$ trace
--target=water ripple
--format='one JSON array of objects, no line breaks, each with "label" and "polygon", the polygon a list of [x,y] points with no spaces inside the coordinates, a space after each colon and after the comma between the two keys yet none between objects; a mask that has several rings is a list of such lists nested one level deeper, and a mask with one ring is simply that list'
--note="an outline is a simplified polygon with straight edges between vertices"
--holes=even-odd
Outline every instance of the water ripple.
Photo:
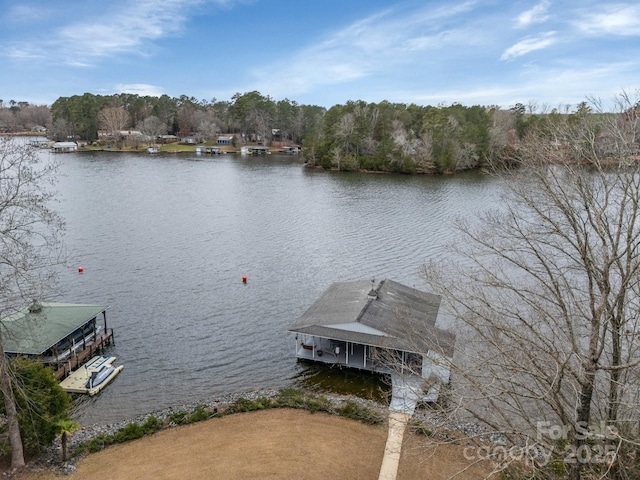
[{"label": "water ripple", "polygon": [[226,393],[293,384],[300,370],[293,356],[293,342],[286,330],[333,281],[387,277],[420,288],[419,267],[429,258],[440,254],[453,235],[452,219],[492,207],[494,188],[490,180],[476,174],[448,177],[386,176],[309,171],[293,157],[249,158],[230,155],[215,160],[191,157],[95,153],[64,156],[59,209],[67,222],[67,244],[76,264],[84,267],[82,276],[73,268],[62,272],[64,288],[59,301],[109,304],[108,325],[116,330],[116,344],[111,351],[126,368],[98,397],[78,399],[75,416],[84,423],[120,420],[165,407]]}]

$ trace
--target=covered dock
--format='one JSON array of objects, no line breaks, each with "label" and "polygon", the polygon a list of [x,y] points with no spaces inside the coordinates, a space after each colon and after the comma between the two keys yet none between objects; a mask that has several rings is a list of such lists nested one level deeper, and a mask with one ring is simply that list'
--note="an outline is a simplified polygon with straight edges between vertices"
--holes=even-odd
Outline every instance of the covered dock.
[{"label": "covered dock", "polygon": [[251,145],[246,146],[241,146],[241,155],[265,155],[271,153],[267,146]]},{"label": "covered dock", "polygon": [[423,401],[436,401],[440,385],[448,383],[449,377],[448,359],[452,358],[455,339],[455,335],[436,326],[440,303],[440,297],[386,279],[379,282],[362,281],[334,283],[324,293],[288,330],[295,333],[295,354],[296,358],[386,374],[393,374],[412,379],[412,385],[418,381],[424,388]]},{"label": "covered dock", "polygon": [[378,480],[396,480],[405,428],[419,403],[438,401],[441,385],[449,383],[450,371],[449,363],[453,355],[455,335],[436,326],[440,304],[440,297],[388,280],[383,280],[377,284],[376,280],[334,283],[289,329],[295,333],[295,350],[297,358],[335,365],[366,370],[389,375],[392,383],[392,397],[390,402],[388,435]]},{"label": "covered dock", "polygon": [[2,339],[5,353],[10,356],[20,356],[37,359],[53,369],[57,379],[63,378],[106,345],[113,343],[113,330],[108,328],[106,313],[108,307],[103,305],[56,303],[34,301],[32,304],[2,319],[3,326]]}]

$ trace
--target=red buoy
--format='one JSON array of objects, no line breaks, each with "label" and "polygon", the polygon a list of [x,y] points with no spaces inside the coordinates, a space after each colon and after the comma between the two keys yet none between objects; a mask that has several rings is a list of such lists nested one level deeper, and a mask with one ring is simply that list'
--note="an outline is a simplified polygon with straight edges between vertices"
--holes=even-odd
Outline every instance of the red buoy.
[{"label": "red buoy", "polygon": [[83,272],[83,267],[81,266],[79,267],[78,268],[78,272],[81,273]]},{"label": "red buoy", "polygon": [[246,276],[242,276],[242,282],[246,284],[247,282],[247,278]]}]

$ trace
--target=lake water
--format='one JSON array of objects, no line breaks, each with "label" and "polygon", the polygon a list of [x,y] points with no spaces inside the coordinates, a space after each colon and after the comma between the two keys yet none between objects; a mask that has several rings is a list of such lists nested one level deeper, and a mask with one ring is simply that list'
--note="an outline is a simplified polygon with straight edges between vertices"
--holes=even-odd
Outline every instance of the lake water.
[{"label": "lake water", "polygon": [[126,368],[100,395],[79,399],[73,417],[85,424],[117,421],[165,408],[236,392],[297,385],[303,368],[294,358],[294,338],[286,329],[311,305],[332,282],[386,277],[425,290],[418,270],[427,259],[444,254],[444,246],[455,237],[451,222],[457,215],[472,216],[495,205],[493,179],[475,173],[450,176],[402,176],[319,171],[305,168],[298,156],[213,156],[190,154],[158,155],[93,152],[61,155],[60,202],[57,207],[67,221],[66,244],[73,262],[61,273],[62,290],[57,301],[110,305],[106,318],[115,331],[115,346],[109,350]]}]

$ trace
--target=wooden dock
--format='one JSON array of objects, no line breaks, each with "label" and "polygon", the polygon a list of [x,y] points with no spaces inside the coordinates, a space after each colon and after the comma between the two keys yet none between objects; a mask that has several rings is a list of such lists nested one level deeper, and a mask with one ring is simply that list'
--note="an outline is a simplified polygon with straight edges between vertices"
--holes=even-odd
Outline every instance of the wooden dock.
[{"label": "wooden dock", "polygon": [[84,349],[76,353],[73,353],[69,359],[65,363],[60,365],[54,372],[55,378],[58,380],[62,380],[75,370],[84,364],[84,362],[93,356],[98,352],[102,352],[105,346],[114,343],[113,329],[109,329],[88,346]]}]

